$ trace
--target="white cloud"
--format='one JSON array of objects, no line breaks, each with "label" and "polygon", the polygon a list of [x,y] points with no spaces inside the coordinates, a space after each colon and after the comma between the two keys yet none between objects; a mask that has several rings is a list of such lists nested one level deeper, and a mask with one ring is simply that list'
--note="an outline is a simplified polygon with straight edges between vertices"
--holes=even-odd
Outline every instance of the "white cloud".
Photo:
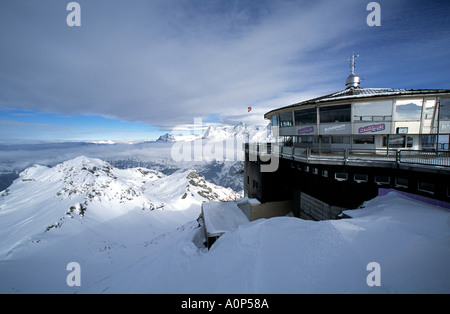
[{"label": "white cloud", "polygon": [[65,25],[66,8],[57,1],[30,3],[26,6],[12,2],[0,4],[0,37],[5,44],[0,54],[2,73],[0,77],[0,107],[25,108],[67,114],[95,114],[130,121],[139,121],[167,129],[183,124],[192,123],[195,117],[218,116],[221,122],[234,121],[247,118],[246,108],[251,105],[260,117],[251,121],[261,120],[262,114],[274,108],[344,88],[347,66],[346,59],[360,40],[370,31],[365,22],[366,15],[365,4],[358,0],[334,1],[264,1],[214,0],[201,2],[189,0],[135,1],[131,4],[120,1],[80,1],[82,12],[82,27],[70,28]]}]

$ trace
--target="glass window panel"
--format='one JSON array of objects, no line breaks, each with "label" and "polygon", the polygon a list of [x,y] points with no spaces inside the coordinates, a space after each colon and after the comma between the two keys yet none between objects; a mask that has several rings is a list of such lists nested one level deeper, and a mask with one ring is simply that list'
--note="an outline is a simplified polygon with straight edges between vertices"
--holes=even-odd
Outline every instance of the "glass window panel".
[{"label": "glass window panel", "polygon": [[418,184],[418,189],[425,192],[434,193],[435,187],[435,185],[433,183],[425,182],[420,181]]},{"label": "glass window panel", "polygon": [[376,183],[389,184],[390,182],[390,177],[385,175],[379,175],[375,176],[375,181]]},{"label": "glass window panel", "polygon": [[436,144],[436,135],[422,135],[421,138],[422,148],[424,149],[435,148]]},{"label": "glass window panel", "polygon": [[313,143],[313,136],[302,136],[301,138],[301,142],[304,143]]},{"label": "glass window panel", "polygon": [[291,126],[293,125],[293,121],[292,112],[283,112],[285,113],[280,113],[280,126],[282,127]]},{"label": "glass window panel", "polygon": [[272,126],[276,127],[277,125],[278,127],[278,115],[273,115],[272,118]]},{"label": "glass window panel", "polygon": [[413,146],[413,137],[409,136],[407,138],[407,146],[408,148],[412,148]]},{"label": "glass window panel", "polygon": [[404,187],[408,187],[408,179],[400,177],[397,177],[396,180],[396,185],[398,185]]},{"label": "glass window panel", "polygon": [[354,136],[353,139],[353,143],[356,144],[374,144],[374,136]]},{"label": "glass window panel", "polygon": [[320,122],[323,123],[346,122],[350,122],[351,118],[351,105],[349,104],[347,105],[331,106],[325,107],[321,107],[319,108],[320,114]]},{"label": "glass window panel", "polygon": [[368,175],[366,174],[354,174],[354,181],[363,182],[367,182],[368,180]]},{"label": "glass window panel", "polygon": [[317,112],[316,108],[312,108],[308,109],[298,110],[294,111],[295,119],[295,123],[296,125],[307,124],[316,124],[317,122]]},{"label": "glass window panel", "polygon": [[396,100],[395,112],[395,116],[397,121],[417,120],[419,121],[420,120],[420,116],[422,112],[422,100],[398,100],[397,102]]},{"label": "glass window panel", "polygon": [[332,136],[332,143],[335,144],[349,144],[350,142],[350,137],[348,136]]},{"label": "glass window panel", "polygon": [[440,100],[440,104],[439,119],[444,120],[450,120],[450,98],[441,98]]},{"label": "glass window panel", "polygon": [[425,120],[429,120],[433,119],[434,114],[435,106],[436,101],[434,99],[432,100],[426,100],[424,110],[424,118]]},{"label": "glass window panel", "polygon": [[368,102],[354,103],[353,106],[354,121],[391,121],[392,101],[378,101],[376,102]]},{"label": "glass window panel", "polygon": [[390,135],[389,138],[389,147],[396,148],[404,148],[405,146],[406,136],[402,135]]}]

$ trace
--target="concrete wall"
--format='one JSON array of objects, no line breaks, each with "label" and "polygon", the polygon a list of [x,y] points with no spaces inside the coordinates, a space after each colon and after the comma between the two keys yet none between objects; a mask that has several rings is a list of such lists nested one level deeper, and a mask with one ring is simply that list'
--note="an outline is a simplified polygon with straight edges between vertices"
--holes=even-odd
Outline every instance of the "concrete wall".
[{"label": "concrete wall", "polygon": [[332,206],[313,197],[303,192],[300,192],[300,198],[299,196],[300,206],[300,218],[304,219],[313,220],[322,220],[337,219],[339,214],[346,209],[335,206]]},{"label": "concrete wall", "polygon": [[245,201],[239,204],[238,205],[244,213],[249,219],[251,221],[256,220],[262,218],[270,218],[280,216],[284,216],[292,211],[292,203],[291,199],[286,201],[282,201],[270,202],[259,204],[252,204],[251,202]]}]

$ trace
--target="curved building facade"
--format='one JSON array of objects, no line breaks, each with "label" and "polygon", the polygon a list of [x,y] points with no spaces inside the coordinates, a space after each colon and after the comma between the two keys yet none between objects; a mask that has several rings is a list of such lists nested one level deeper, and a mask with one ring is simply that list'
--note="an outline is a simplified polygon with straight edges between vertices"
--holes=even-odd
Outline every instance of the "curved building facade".
[{"label": "curved building facade", "polygon": [[349,87],[343,91],[273,110],[265,114],[265,118],[271,120],[272,126],[278,128],[281,141],[287,144],[292,143],[292,147],[309,147],[317,149],[340,149],[344,148],[365,149],[406,149],[419,150],[423,149],[448,150],[449,146],[450,122],[450,90],[416,90]]},{"label": "curved building facade", "polygon": [[[381,189],[394,189],[413,195],[448,203],[450,199],[450,90],[428,89],[360,88],[360,78],[352,71],[346,81],[346,88],[338,92],[271,110],[264,115],[270,121],[275,142],[267,144],[255,143],[246,144],[245,149],[246,154],[244,188],[246,195],[262,202],[273,202],[291,200],[294,214],[303,218],[320,219],[319,215],[306,213],[304,203],[311,198],[331,208],[356,208],[363,202],[377,196]],[[276,167],[271,171],[261,171],[263,165],[276,160]],[[336,218],[338,210],[328,218]]]}]

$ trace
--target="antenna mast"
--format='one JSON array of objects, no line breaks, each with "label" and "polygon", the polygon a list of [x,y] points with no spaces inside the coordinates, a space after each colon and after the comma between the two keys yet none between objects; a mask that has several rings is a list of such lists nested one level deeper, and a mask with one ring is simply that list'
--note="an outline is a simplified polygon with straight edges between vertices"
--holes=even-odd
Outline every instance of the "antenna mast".
[{"label": "antenna mast", "polygon": [[356,60],[359,56],[360,55],[356,55],[354,54],[347,60],[351,62],[350,63],[351,74],[355,74],[355,70]]}]

